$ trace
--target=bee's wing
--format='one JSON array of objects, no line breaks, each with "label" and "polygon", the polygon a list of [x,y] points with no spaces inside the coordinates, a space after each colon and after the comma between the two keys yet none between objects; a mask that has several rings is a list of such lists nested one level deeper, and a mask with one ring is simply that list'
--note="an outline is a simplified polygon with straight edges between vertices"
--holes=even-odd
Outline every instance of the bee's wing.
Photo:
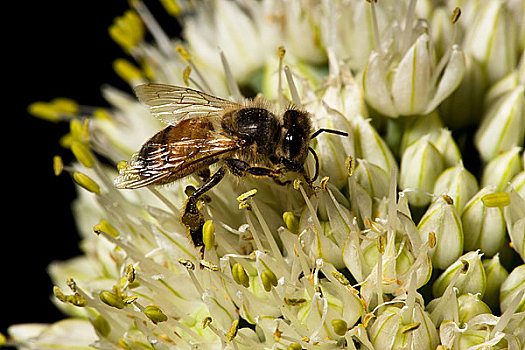
[{"label": "bee's wing", "polygon": [[[162,185],[184,177],[216,162],[228,154],[240,148],[237,142],[230,138],[220,135],[210,136],[209,134],[202,138],[196,137],[189,139],[181,139],[167,143],[157,144],[150,142],[146,144],[139,152],[134,154],[129,162],[124,167],[120,169],[119,176],[115,179],[114,183],[117,188],[124,189],[134,189],[151,185]],[[145,151],[144,147],[149,147]]]},{"label": "bee's wing", "polygon": [[188,118],[215,117],[220,116],[222,112],[229,109],[240,108],[240,104],[223,99],[195,90],[189,88],[164,84],[150,83],[141,85],[135,87],[134,90],[139,100],[146,104],[150,109],[151,113],[160,120],[167,124],[175,125],[182,120]]}]

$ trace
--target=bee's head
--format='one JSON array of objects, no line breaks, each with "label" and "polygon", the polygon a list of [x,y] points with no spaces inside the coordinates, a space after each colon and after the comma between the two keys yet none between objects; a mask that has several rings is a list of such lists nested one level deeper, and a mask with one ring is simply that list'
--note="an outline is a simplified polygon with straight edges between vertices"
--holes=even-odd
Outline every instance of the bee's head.
[{"label": "bee's head", "polygon": [[298,171],[302,169],[308,154],[308,150],[311,132],[311,122],[310,117],[307,112],[293,109],[289,109],[283,114],[282,135],[280,146],[281,155],[279,161],[287,168]]}]

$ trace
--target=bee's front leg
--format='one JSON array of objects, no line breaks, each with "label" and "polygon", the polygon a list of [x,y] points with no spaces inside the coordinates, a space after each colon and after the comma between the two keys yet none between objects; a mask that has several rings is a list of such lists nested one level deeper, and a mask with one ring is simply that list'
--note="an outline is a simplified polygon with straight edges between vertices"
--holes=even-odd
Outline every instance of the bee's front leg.
[{"label": "bee's front leg", "polygon": [[200,187],[188,196],[181,217],[181,221],[189,230],[193,245],[196,247],[203,247],[202,234],[202,230],[205,220],[203,215],[198,208],[198,202],[201,196],[202,196],[221,181],[224,177],[228,169],[224,165],[216,172]]}]

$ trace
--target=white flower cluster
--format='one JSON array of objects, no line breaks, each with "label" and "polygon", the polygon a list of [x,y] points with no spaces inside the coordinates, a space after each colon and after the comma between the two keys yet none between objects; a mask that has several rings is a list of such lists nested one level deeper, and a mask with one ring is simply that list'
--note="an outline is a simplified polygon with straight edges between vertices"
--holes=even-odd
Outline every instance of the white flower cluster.
[{"label": "white flower cluster", "polygon": [[[63,99],[32,104],[29,111],[41,118],[70,121],[71,131],[60,141],[75,154],[77,162],[65,166],[55,158],[55,173],[69,172],[80,188],[74,207],[85,255],[50,266],[57,306],[72,317],[51,325],[13,325],[7,342],[21,348],[178,349],[436,349],[469,349],[492,348],[524,349],[525,343],[525,96],[525,7],[520,0],[407,1],[323,0],[200,1],[162,0],[166,9],[183,27],[182,39],[167,37],[141,0],[132,0],[130,10],[115,20],[109,34],[133,60],[116,59],[115,71],[133,87],[148,81],[187,86],[221,97],[235,99],[261,94],[279,109],[292,102],[310,112],[315,129],[329,128],[347,132],[349,137],[323,134],[310,144],[319,157],[320,178],[314,195],[300,181],[282,187],[267,179],[228,176],[209,193],[199,206],[206,219],[203,229],[203,256],[191,243],[180,217],[189,186],[199,187],[199,177],[189,176],[168,186],[119,191],[112,185],[119,166],[162,126],[132,94],[107,87],[103,95],[114,108],[91,111],[88,117],[74,101]],[[308,159],[307,166],[313,171],[314,159]]]}]

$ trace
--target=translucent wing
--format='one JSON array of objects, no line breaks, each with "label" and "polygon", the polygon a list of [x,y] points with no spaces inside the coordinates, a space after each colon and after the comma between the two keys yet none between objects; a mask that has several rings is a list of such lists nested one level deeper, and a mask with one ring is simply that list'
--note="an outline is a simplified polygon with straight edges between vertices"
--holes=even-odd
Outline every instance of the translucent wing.
[{"label": "translucent wing", "polygon": [[114,180],[115,187],[123,189],[134,189],[146,186],[166,184],[191,174],[218,161],[223,157],[240,148],[235,140],[216,133],[209,128],[210,123],[197,120],[187,120],[176,127],[169,126],[155,135],[143,145],[140,151],[133,155],[130,161],[120,171],[119,176]]},{"label": "translucent wing", "polygon": [[162,84],[150,83],[135,87],[134,90],[139,100],[147,105],[153,115],[166,124],[175,125],[185,118],[217,117],[223,112],[229,109],[240,108],[239,104],[204,93],[199,91],[184,87]]}]

